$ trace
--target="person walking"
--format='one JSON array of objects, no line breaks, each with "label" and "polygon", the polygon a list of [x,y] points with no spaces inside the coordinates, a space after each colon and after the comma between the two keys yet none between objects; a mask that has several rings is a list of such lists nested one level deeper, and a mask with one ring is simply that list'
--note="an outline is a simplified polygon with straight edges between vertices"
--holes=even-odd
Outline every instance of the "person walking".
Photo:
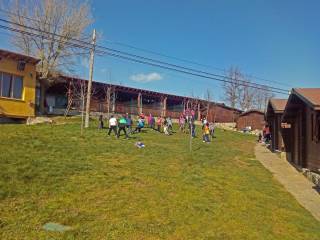
[{"label": "person walking", "polygon": [[179,130],[180,132],[184,132],[185,126],[185,119],[182,113],[179,118]]},{"label": "person walking", "polygon": [[104,128],[103,115],[99,115],[99,120],[98,129],[100,130]]},{"label": "person walking", "polygon": [[111,117],[109,120],[109,127],[108,136],[110,136],[112,130],[117,137],[117,120],[112,114]]},{"label": "person walking", "polygon": [[209,123],[206,123],[203,127],[203,142],[209,143],[210,142],[210,138],[209,135],[210,137]]},{"label": "person walking", "polygon": [[168,117],[167,120],[167,125],[169,134],[172,134],[173,130],[173,125],[171,117]]},{"label": "person walking", "polygon": [[169,130],[169,124],[167,118],[164,118],[163,126],[164,130],[164,134],[166,135],[170,135]]},{"label": "person walking", "polygon": [[163,121],[162,117],[160,117],[162,116],[158,117],[157,122],[157,131],[160,132],[161,132],[162,121]]},{"label": "person walking", "polygon": [[150,127],[153,129],[155,129],[155,119],[153,115],[152,117],[150,113],[151,121],[150,119],[151,123]]},{"label": "person walking", "polygon": [[196,127],[195,122],[193,117],[190,118],[190,124],[189,122],[190,126],[190,131],[192,135],[193,139],[194,138],[196,137],[195,130]]},{"label": "person walking", "polygon": [[131,117],[127,112],[126,117],[126,126],[128,131],[127,133],[129,136],[132,132],[132,121]]},{"label": "person walking", "polygon": [[125,117],[123,116],[121,116],[119,120],[119,125],[117,134],[117,138],[121,137],[120,136],[120,132],[123,131],[125,134],[126,140],[128,137],[126,130],[127,122]]},{"label": "person walking", "polygon": [[140,117],[139,117],[138,121],[137,126],[134,132],[139,132],[140,133],[142,128],[144,128],[145,122],[144,124],[144,119]]},{"label": "person walking", "polygon": [[209,129],[211,138],[214,138],[215,126],[213,122],[210,122],[209,125]]}]

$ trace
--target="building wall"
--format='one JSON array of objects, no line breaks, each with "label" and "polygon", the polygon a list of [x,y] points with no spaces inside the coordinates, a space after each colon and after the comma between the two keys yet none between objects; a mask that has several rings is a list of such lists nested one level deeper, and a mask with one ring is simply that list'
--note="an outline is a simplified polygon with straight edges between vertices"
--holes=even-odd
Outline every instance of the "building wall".
[{"label": "building wall", "polygon": [[240,130],[246,127],[251,126],[251,129],[254,130],[262,130],[265,124],[264,115],[264,114],[256,112],[252,112],[247,114],[239,116],[236,122],[236,126],[238,130]]},{"label": "building wall", "polygon": [[[230,108],[224,107],[220,105],[214,105],[212,106],[211,106],[209,111],[208,114],[208,121],[212,122],[223,123],[230,123],[235,122],[238,117],[240,114],[240,112]],[[201,114],[204,116],[206,115],[206,110]]]},{"label": "building wall", "polygon": [[311,170],[318,171],[320,168],[320,142],[317,143],[317,142],[312,139],[312,114],[320,114],[320,112],[317,112],[309,108],[308,108],[306,112],[306,140],[305,138],[306,144],[306,167],[310,169]]},{"label": "building wall", "polygon": [[17,71],[17,62],[9,59],[0,59],[0,72],[2,72],[23,77],[23,84],[22,99],[16,99],[1,97],[0,95],[0,116],[8,117],[13,118],[26,118],[30,116],[35,116],[35,95],[36,79],[36,75],[35,66],[31,64],[26,64],[25,71]]},{"label": "building wall", "polygon": [[308,168],[312,170],[316,170],[320,168],[320,144],[312,141],[312,136],[311,115],[313,111],[307,107],[301,100],[294,102],[295,108],[289,112],[291,116],[287,121],[291,125],[291,129],[283,129],[282,134],[285,145],[286,151],[288,155],[288,160],[294,164],[302,168]]},{"label": "building wall", "polygon": [[271,131],[271,147],[273,151],[277,150],[282,151],[284,150],[284,145],[282,135],[281,120],[282,114],[275,114],[275,113],[268,119],[268,123],[270,127]]}]

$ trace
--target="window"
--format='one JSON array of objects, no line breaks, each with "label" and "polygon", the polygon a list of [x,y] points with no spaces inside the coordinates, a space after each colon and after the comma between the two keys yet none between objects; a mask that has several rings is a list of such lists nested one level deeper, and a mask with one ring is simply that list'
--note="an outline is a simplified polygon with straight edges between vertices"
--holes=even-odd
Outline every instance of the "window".
[{"label": "window", "polygon": [[11,93],[12,81],[12,76],[8,74],[2,74],[2,92],[1,96],[6,97],[10,97]]},{"label": "window", "polygon": [[17,77],[14,77],[13,87],[12,94],[13,98],[17,99],[21,99],[22,98],[23,82],[22,77],[15,76]]},{"label": "window", "polygon": [[320,139],[320,114],[312,114],[311,117],[311,133],[312,141],[316,143],[319,143]]},{"label": "window", "polygon": [[315,127],[315,142],[318,143],[320,142],[320,113],[318,113],[315,118],[315,125],[314,123]]},{"label": "window", "polygon": [[6,73],[1,73],[0,71],[0,97],[4,97],[18,99],[22,99],[23,85],[23,78],[20,76],[16,76]]},{"label": "window", "polygon": [[315,139],[315,127],[314,123],[315,119],[314,118],[314,114],[311,114],[311,140],[314,141]]}]

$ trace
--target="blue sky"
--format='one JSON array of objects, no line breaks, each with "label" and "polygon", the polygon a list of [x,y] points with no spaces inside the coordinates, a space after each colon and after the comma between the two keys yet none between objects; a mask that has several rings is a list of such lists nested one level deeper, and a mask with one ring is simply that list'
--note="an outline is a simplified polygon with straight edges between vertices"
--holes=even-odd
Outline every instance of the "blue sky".
[{"label": "blue sky", "polygon": [[[222,73],[217,69],[224,69],[233,66],[238,66],[243,72],[264,78],[271,81],[253,80],[261,83],[283,88],[298,87],[319,87],[320,81],[318,74],[320,59],[320,34],[319,19],[320,1],[316,0],[301,1],[277,0],[200,0],[178,1],[134,0],[92,0],[92,11],[95,21],[93,26],[103,35],[98,44],[170,62],[216,73]],[[202,96],[208,87],[215,94],[215,100],[222,100],[221,84],[213,81],[198,78],[143,65],[105,56],[96,58],[94,73],[94,79],[99,81],[117,83],[125,85],[182,95],[189,95]],[[108,41],[124,43],[168,55],[201,63],[212,67],[203,67],[185,63],[117,45]],[[88,78],[88,70],[82,66],[78,73],[84,77]],[[1,40],[0,47],[5,47],[5,43]]]}]

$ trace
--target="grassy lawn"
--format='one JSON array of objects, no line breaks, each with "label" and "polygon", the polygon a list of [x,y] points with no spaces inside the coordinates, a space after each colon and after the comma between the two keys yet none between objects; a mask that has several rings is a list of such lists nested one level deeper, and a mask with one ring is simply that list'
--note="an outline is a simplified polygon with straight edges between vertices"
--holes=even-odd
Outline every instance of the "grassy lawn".
[{"label": "grassy lawn", "polygon": [[[150,130],[144,133],[134,135],[134,139],[126,140],[122,138],[118,140],[113,137],[106,137],[105,131],[99,131],[94,128],[87,130],[84,137],[79,136],[79,123],[70,122],[64,125],[40,125],[36,126],[14,125],[0,125],[0,239],[170,239],[301,239],[305,240],[320,239],[320,224],[286,192],[282,186],[273,179],[271,174],[255,159],[253,154],[255,138],[231,132],[218,130],[216,139],[210,144],[204,144],[199,138],[194,140],[192,155],[188,150],[188,136],[178,133],[172,136],[166,136]],[[43,224],[53,221],[73,228],[65,233],[49,232],[42,229]],[[144,149],[138,149],[133,144],[140,139],[147,145]]]}]

